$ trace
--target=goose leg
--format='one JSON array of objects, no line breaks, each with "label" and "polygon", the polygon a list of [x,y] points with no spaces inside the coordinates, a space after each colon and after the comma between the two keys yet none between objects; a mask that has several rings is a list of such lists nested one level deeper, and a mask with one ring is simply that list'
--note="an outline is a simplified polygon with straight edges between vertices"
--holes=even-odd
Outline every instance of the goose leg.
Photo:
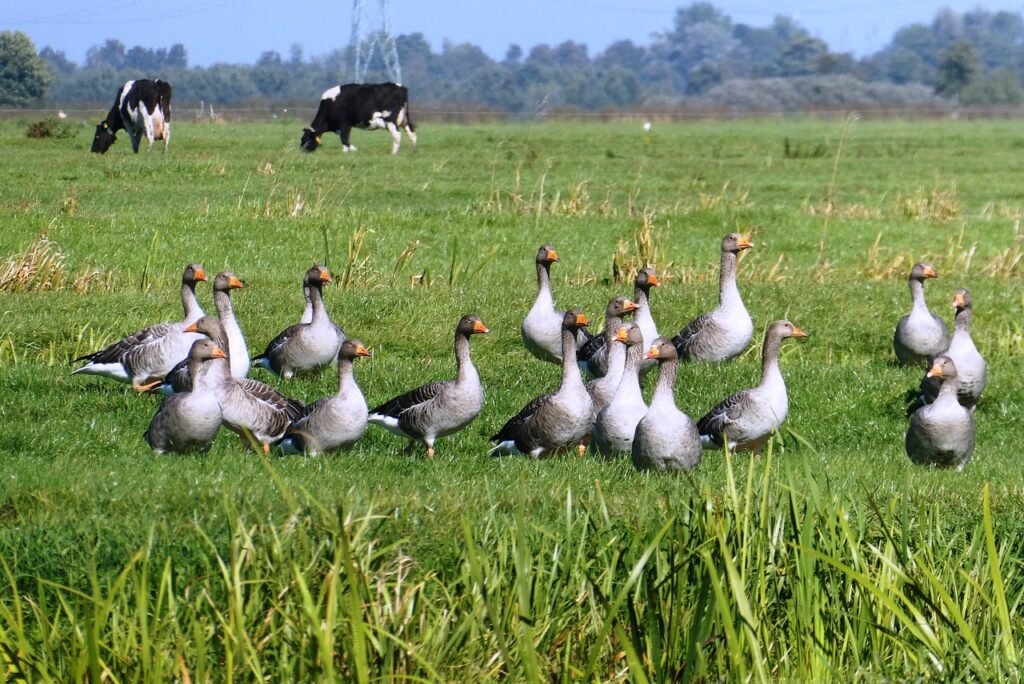
[{"label": "goose leg", "polygon": [[147,392],[151,390],[161,384],[162,380],[157,380],[150,383],[144,384],[140,384],[132,383],[132,389],[137,392],[142,393]]}]

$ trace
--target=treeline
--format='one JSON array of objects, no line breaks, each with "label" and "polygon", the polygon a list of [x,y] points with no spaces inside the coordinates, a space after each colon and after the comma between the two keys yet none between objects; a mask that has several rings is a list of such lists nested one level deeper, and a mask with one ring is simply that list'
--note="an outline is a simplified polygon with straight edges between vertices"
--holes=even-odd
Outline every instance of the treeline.
[{"label": "treeline", "polygon": [[[697,2],[677,10],[672,27],[642,46],[625,39],[592,56],[585,44],[569,41],[556,45],[510,46],[502,60],[494,60],[476,45],[445,42],[437,52],[420,32],[396,37],[404,81],[418,102],[470,103],[523,114],[564,106],[589,109],[677,105],[778,110],[844,106],[935,106],[954,101],[964,104],[1020,104],[1024,99],[1024,22],[1020,13],[977,9],[962,14],[942,9],[931,22],[902,27],[881,51],[861,59],[833,50],[794,21],[780,16],[765,28],[738,23],[708,2]],[[112,85],[133,77],[158,76],[174,83],[176,100],[214,102],[225,105],[259,102],[309,102],[329,86],[350,80],[352,57],[350,47],[308,59],[297,44],[286,57],[274,51],[264,52],[253,65],[223,64],[189,68],[184,45],[155,49],[109,41],[88,51],[84,64],[75,64],[50,46],[39,53],[52,77],[46,98],[54,102],[104,102],[112,97]],[[368,74],[367,80],[387,80],[380,64]]]}]

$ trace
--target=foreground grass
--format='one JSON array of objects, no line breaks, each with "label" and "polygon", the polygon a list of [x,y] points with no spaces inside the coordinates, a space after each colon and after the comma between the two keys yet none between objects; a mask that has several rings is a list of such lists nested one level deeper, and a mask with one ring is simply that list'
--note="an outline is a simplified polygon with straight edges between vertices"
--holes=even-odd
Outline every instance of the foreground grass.
[{"label": "foreground grass", "polygon": [[[715,679],[1002,678],[1019,676],[1022,520],[1020,506],[1022,303],[1018,125],[780,122],[659,126],[647,137],[635,125],[424,127],[420,151],[388,157],[386,136],[363,134],[358,155],[342,155],[335,145],[301,156],[293,123],[223,127],[179,124],[169,159],[134,157],[117,146],[104,158],[85,153],[86,132],[73,141],[29,141],[13,122],[0,125],[6,155],[0,158],[0,255],[49,254],[50,273],[0,294],[0,466],[0,548],[9,587],[1,603],[0,642],[29,679],[366,679],[387,676],[427,679]],[[625,462],[561,459],[536,463],[485,458],[486,440],[526,399],[556,384],[556,370],[527,358],[517,328],[534,295],[531,256],[544,241],[559,247],[555,296],[596,316],[611,295],[632,289],[613,275],[649,260],[670,277],[652,304],[662,332],[671,332],[714,302],[718,240],[730,230],[752,231],[757,248],[742,260],[741,288],[758,328],[786,316],[812,333],[807,343],[787,344],[782,361],[791,397],[789,428],[769,460],[710,454],[693,477],[638,476]],[[441,442],[435,462],[400,456],[402,444],[374,429],[345,457],[261,460],[224,434],[208,455],[154,459],[140,437],[157,403],[114,384],[66,375],[68,360],[147,323],[179,316],[175,284],[183,264],[196,259],[211,272],[232,267],[248,284],[234,299],[243,328],[256,351],[300,312],[298,279],[313,260],[327,262],[341,284],[326,294],[333,315],[375,351],[356,373],[370,402],[452,372],[450,331],[461,313],[476,310],[495,333],[474,341],[474,356],[487,389],[485,412],[467,431]],[[945,314],[955,286],[969,286],[976,303],[975,337],[991,364],[991,382],[978,413],[978,451],[964,474],[912,469],[902,451],[904,395],[918,375],[890,364],[892,328],[908,307],[904,275],[919,258],[931,258],[943,276],[927,288],[933,309]],[[757,377],[757,350],[729,365],[682,369],[677,401],[694,416]],[[333,390],[330,373],[285,384],[285,391],[308,401]]]}]

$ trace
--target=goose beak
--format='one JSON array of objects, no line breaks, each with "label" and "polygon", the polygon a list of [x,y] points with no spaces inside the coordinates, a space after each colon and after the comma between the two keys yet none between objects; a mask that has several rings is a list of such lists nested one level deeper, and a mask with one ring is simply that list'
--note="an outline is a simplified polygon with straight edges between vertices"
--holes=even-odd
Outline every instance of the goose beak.
[{"label": "goose beak", "polygon": [[244,284],[241,280],[234,276],[229,278],[229,288],[233,289],[237,289],[244,288]]},{"label": "goose beak", "polygon": [[753,248],[753,243],[746,237],[741,237],[738,242],[738,246],[740,250],[744,250]]},{"label": "goose beak", "polygon": [[957,292],[954,296],[953,304],[954,308],[963,308],[965,305],[963,294]]},{"label": "goose beak", "polygon": [[617,341],[625,343],[627,341],[628,333],[628,329],[625,327],[620,327],[616,332],[614,338]]},{"label": "goose beak", "polygon": [[660,281],[656,275],[652,274],[648,276],[647,282],[649,286],[654,287],[660,287]]},{"label": "goose beak", "polygon": [[937,278],[938,274],[935,269],[929,266],[924,269],[923,274],[925,278]]},{"label": "goose beak", "polygon": [[327,269],[322,268],[320,271],[320,279],[322,283],[327,283],[332,282],[331,275]]},{"label": "goose beak", "polygon": [[371,352],[363,345],[357,345],[355,352],[356,356],[363,356],[368,357],[372,356]]},{"label": "goose beak", "polygon": [[195,333],[199,332],[198,329],[198,322],[194,322],[188,326],[184,328],[183,332]]},{"label": "goose beak", "polygon": [[940,364],[935,363],[927,373],[927,377],[943,377],[943,372]]},{"label": "goose beak", "polygon": [[547,252],[548,261],[553,262],[557,262],[560,260],[558,255],[555,250],[552,249]]},{"label": "goose beak", "polygon": [[639,305],[634,302],[630,300],[627,300],[624,305],[624,312],[628,313],[635,311],[639,308]]},{"label": "goose beak", "polygon": [[584,314],[578,314],[576,317],[576,325],[580,327],[584,327],[589,325],[589,321]]},{"label": "goose beak", "polygon": [[809,337],[808,333],[797,327],[793,325],[793,331],[791,335],[793,337],[802,337],[804,338]]},{"label": "goose beak", "polygon": [[203,269],[197,269],[195,272],[195,279],[198,281],[208,281],[208,277]]},{"label": "goose beak", "polygon": [[219,347],[214,347],[211,353],[212,358],[227,358],[227,355],[224,350]]},{"label": "goose beak", "polygon": [[483,334],[489,333],[489,329],[479,320],[474,322],[473,332]]},{"label": "goose beak", "polygon": [[652,346],[645,356],[646,359],[655,359],[659,357],[658,347]]}]

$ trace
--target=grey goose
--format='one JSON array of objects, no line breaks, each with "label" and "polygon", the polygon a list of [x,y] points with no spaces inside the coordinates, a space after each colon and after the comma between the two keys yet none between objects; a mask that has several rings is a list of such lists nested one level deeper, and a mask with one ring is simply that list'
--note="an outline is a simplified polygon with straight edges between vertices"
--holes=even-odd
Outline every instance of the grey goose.
[{"label": "grey goose", "polygon": [[582,451],[582,441],[589,430],[593,416],[592,403],[584,385],[576,359],[577,336],[580,330],[588,324],[587,318],[579,308],[566,311],[562,320],[562,372],[560,386],[556,392],[540,395],[528,403],[490,439],[497,445],[489,450],[489,455],[520,454],[536,458],[554,453],[560,450],[575,447]]},{"label": "grey goose", "polygon": [[[968,290],[960,287],[954,294],[953,306],[955,310],[954,329],[949,346],[942,354],[953,360],[957,370],[957,396],[961,405],[973,410],[977,403],[987,383],[987,363],[978,350],[970,334],[970,327],[973,315],[972,299]],[[926,402],[933,402],[938,395],[941,382],[939,378],[926,376],[922,382],[922,393]]]},{"label": "grey goose", "polygon": [[638,309],[638,304],[623,296],[616,296],[610,300],[606,308],[604,327],[600,334],[589,339],[577,351],[577,361],[581,369],[597,379],[603,376],[608,372],[608,355],[611,347],[610,343],[623,323],[623,317],[630,315]]},{"label": "grey goose", "polygon": [[211,374],[211,387],[221,404],[223,424],[240,436],[247,446],[259,446],[265,453],[269,452],[269,445],[280,440],[291,422],[300,417],[304,409],[302,402],[287,397],[271,386],[252,378],[236,378],[232,376],[230,366],[230,341],[220,320],[212,316],[204,316],[189,329],[206,335],[225,352],[225,357],[214,362]]},{"label": "grey goose", "polygon": [[656,339],[647,353],[646,358],[657,362],[659,369],[658,381],[647,412],[637,425],[632,444],[631,456],[634,467],[639,471],[652,470],[660,471],[679,470],[691,470],[698,467],[701,459],[702,447],[699,430],[693,419],[677,408],[674,397],[674,390],[679,363],[677,351],[669,338],[661,337]]},{"label": "grey goose", "polygon": [[[561,363],[562,357],[561,329],[564,312],[555,309],[550,279],[550,270],[551,264],[559,261],[559,257],[552,245],[545,245],[539,248],[535,259],[538,287],[537,295],[534,303],[521,325],[521,333],[524,344],[531,353],[540,360],[555,363]],[[577,344],[584,344],[590,337],[582,327],[578,333]]]},{"label": "grey goose", "polygon": [[[638,308],[634,313],[634,320],[642,332],[644,349],[648,349],[653,345],[655,340],[659,337],[656,325],[650,310],[649,300],[651,288],[660,286],[660,281],[655,270],[649,267],[640,270],[634,281],[634,294],[633,299]],[[645,373],[655,365],[655,361],[645,357],[641,364],[641,372]]]},{"label": "grey goose", "polygon": [[949,338],[948,327],[944,321],[930,312],[926,303],[924,293],[924,280],[939,277],[934,268],[926,262],[919,262],[913,266],[908,281],[913,306],[909,314],[900,319],[895,330],[893,341],[895,354],[900,364],[907,365],[923,366],[930,363],[933,357],[942,352],[949,346]]},{"label": "grey goose", "polygon": [[[611,401],[619,385],[625,367],[627,348],[624,342],[632,334],[642,335],[639,326],[634,322],[625,322],[613,334],[611,343],[608,349],[608,367],[605,375],[587,382],[585,386],[592,400],[594,417]],[[635,327],[636,333],[632,332]]]},{"label": "grey goose", "polygon": [[730,396],[713,408],[697,422],[703,446],[707,448],[720,448],[727,443],[730,450],[751,450],[759,452],[774,431],[780,427],[788,415],[788,395],[778,362],[780,347],[782,340],[793,337],[807,337],[807,333],[785,320],[777,320],[770,325],[765,335],[762,351],[762,370],[760,384],[756,387],[738,392]]},{"label": "grey goose", "polygon": [[958,402],[958,372],[954,361],[947,356],[938,356],[928,372],[928,378],[935,378],[940,385],[937,396],[933,403],[922,406],[912,416],[905,440],[905,448],[910,459],[915,463],[940,467],[951,467],[961,471],[969,460],[974,448],[976,431],[972,412]]},{"label": "grey goose", "polygon": [[143,329],[99,351],[74,359],[74,362],[87,361],[84,365],[72,371],[72,375],[82,373],[102,376],[129,383],[138,391],[146,390],[152,381],[161,379],[180,361],[188,355],[192,345],[201,336],[184,332],[184,328],[202,317],[204,313],[195,296],[195,286],[197,282],[206,281],[208,277],[200,264],[189,264],[184,270],[181,281],[180,294],[185,316],[182,322],[156,324]]},{"label": "grey goose", "polygon": [[218,433],[222,420],[220,404],[212,385],[213,362],[226,357],[226,353],[210,340],[200,339],[192,344],[188,356],[188,372],[191,377],[193,390],[174,395],[163,402],[152,419],[144,435],[147,444],[159,455],[168,451],[183,452],[196,449],[205,451],[211,445]]},{"label": "grey goose", "polygon": [[642,332],[638,325],[633,325],[629,328],[621,327],[616,336],[616,341],[627,347],[625,366],[617,388],[611,400],[596,416],[591,434],[590,446],[599,454],[607,456],[631,452],[633,439],[637,425],[646,413],[647,407],[643,398],[639,380],[640,366],[644,353]]},{"label": "grey goose", "polygon": [[477,418],[483,404],[483,388],[470,355],[470,337],[476,334],[485,334],[490,331],[476,314],[467,314],[462,317],[456,327],[454,337],[454,350],[457,366],[457,375],[455,379],[431,382],[395,397],[373,409],[368,419],[371,424],[383,427],[392,433],[409,440],[407,451],[411,450],[417,441],[426,444],[426,456],[433,459],[435,439],[456,433]]},{"label": "grey goose", "polygon": [[263,353],[254,358],[257,364],[286,379],[291,378],[297,371],[312,370],[329,364],[336,359],[339,348],[345,337],[341,329],[331,321],[323,302],[322,286],[332,280],[329,272],[324,266],[314,266],[305,273],[303,283],[309,290],[313,311],[310,323],[298,323],[287,328],[270,342]]},{"label": "grey goose", "polygon": [[736,281],[737,258],[741,251],[752,248],[752,242],[738,233],[731,233],[723,239],[721,246],[719,289],[719,304],[715,309],[698,317],[682,329],[672,340],[680,359],[687,361],[699,361],[718,362],[736,357],[746,349],[750,342],[753,332],[752,320],[741,298]]},{"label": "grey goose", "polygon": [[347,338],[342,344],[338,354],[338,390],[335,395],[323,398],[307,406],[299,417],[292,422],[280,444],[282,451],[287,454],[306,453],[315,455],[329,451],[349,449],[364,433],[367,425],[368,409],[364,396],[355,380],[352,361],[359,357],[367,357],[372,354],[359,339]]},{"label": "grey goose", "polygon": [[[219,343],[228,355],[232,376],[236,378],[246,378],[249,368],[249,355],[244,336],[236,320],[230,298],[230,290],[244,288],[244,284],[233,272],[221,272],[213,279],[213,296],[219,319],[226,335],[226,339]],[[162,380],[151,383],[147,389],[154,389],[160,393],[167,395],[190,390],[191,386],[187,369],[187,358],[173,367]],[[185,332],[197,332],[194,322]]]}]

